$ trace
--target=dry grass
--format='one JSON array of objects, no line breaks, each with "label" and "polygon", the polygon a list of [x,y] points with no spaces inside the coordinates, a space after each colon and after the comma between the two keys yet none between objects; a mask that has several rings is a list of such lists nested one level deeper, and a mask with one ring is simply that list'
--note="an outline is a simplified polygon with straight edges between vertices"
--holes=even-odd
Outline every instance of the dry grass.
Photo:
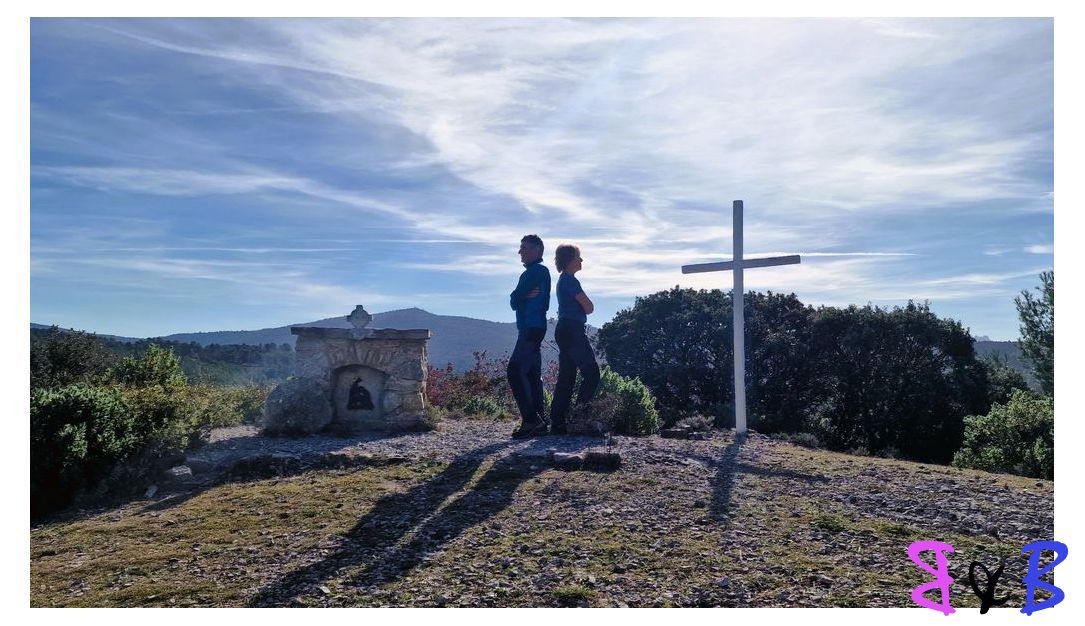
[{"label": "dry grass", "polygon": [[[908,594],[926,578],[904,555],[908,543],[919,538],[940,539],[958,547],[950,561],[959,579],[953,594],[954,607],[979,606],[967,586],[967,563],[974,558],[994,567],[997,555],[1019,558],[1020,538],[997,539],[963,523],[955,532],[892,512],[892,507],[851,504],[840,490],[862,491],[893,477],[884,493],[895,499],[909,480],[948,485],[964,494],[978,481],[1014,496],[1025,494],[1051,507],[1051,483],[882,459],[852,457],[754,439],[736,453],[722,440],[714,450],[722,465],[696,460],[625,465],[615,473],[563,472],[496,457],[305,473],[287,478],[221,485],[172,504],[140,501],[109,511],[35,528],[31,533],[31,606],[587,606],[913,606]],[[1012,561],[998,591],[1020,607],[1023,595],[1017,561]],[[918,503],[946,504],[956,496],[933,493],[926,500],[907,492]]]}]

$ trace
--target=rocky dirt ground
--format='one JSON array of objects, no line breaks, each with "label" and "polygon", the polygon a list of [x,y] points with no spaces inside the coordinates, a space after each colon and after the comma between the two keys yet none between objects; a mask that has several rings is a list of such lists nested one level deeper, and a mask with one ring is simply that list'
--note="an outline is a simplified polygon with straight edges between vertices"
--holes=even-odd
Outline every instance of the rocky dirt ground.
[{"label": "rocky dirt ground", "polygon": [[808,449],[754,434],[741,441],[724,431],[705,441],[615,437],[612,446],[623,458],[617,471],[561,471],[547,461],[549,451],[604,450],[602,440],[570,436],[511,441],[512,422],[444,421],[436,431],[395,436],[263,438],[246,426],[215,431],[212,442],[188,458],[194,474],[150,497],[105,510],[85,511],[31,529],[31,606],[534,606],[911,607],[910,590],[929,579],[906,555],[908,543],[929,538],[951,543],[952,604],[957,608],[979,606],[968,584],[968,565],[976,559],[993,571],[1002,557],[1007,567],[996,591],[1014,608],[1024,604],[1025,543],[1053,537],[1053,482]]}]

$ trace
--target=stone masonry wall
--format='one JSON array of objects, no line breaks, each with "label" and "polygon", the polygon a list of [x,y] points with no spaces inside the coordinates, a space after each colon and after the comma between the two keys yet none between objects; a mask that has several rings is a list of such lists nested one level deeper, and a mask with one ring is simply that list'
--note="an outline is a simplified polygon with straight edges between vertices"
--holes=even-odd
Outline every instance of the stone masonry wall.
[{"label": "stone masonry wall", "polygon": [[314,379],[322,386],[331,404],[338,381],[334,378],[341,372],[357,372],[357,369],[342,370],[351,366],[370,368],[385,375],[381,392],[382,398],[373,398],[374,403],[380,402],[379,410],[368,412],[363,418],[344,414],[342,407],[336,407],[333,425],[370,429],[410,429],[421,424],[425,407],[426,353],[425,345],[431,333],[427,330],[359,329],[342,329],[303,327],[296,327],[291,329],[296,336],[297,376]]}]

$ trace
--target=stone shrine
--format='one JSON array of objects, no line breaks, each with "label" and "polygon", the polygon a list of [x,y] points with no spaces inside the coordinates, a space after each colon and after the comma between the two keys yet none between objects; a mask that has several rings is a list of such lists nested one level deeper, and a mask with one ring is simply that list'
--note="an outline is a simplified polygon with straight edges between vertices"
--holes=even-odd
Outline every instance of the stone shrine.
[{"label": "stone shrine", "polygon": [[426,342],[433,334],[427,329],[398,330],[366,328],[372,317],[359,304],[348,318],[355,328],[291,327],[291,333],[296,335],[296,373],[298,377],[317,381],[332,409],[331,428],[393,430],[418,428],[423,422],[427,365]]}]

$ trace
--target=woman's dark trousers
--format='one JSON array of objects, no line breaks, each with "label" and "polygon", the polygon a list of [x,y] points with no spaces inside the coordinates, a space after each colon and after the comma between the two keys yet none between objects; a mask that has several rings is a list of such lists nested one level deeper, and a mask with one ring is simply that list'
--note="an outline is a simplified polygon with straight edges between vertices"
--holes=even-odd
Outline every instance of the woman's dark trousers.
[{"label": "woman's dark trousers", "polygon": [[563,431],[566,426],[568,411],[578,369],[582,378],[576,402],[578,406],[588,402],[593,398],[600,379],[600,371],[593,352],[585,333],[585,324],[565,319],[559,319],[555,332],[555,339],[559,349],[559,374],[554,394],[551,414],[552,428],[556,431]]},{"label": "woman's dark trousers", "polygon": [[507,378],[524,423],[545,421],[545,404],[541,379],[541,345],[547,329],[543,328],[528,328],[519,331],[517,341],[507,367]]}]

